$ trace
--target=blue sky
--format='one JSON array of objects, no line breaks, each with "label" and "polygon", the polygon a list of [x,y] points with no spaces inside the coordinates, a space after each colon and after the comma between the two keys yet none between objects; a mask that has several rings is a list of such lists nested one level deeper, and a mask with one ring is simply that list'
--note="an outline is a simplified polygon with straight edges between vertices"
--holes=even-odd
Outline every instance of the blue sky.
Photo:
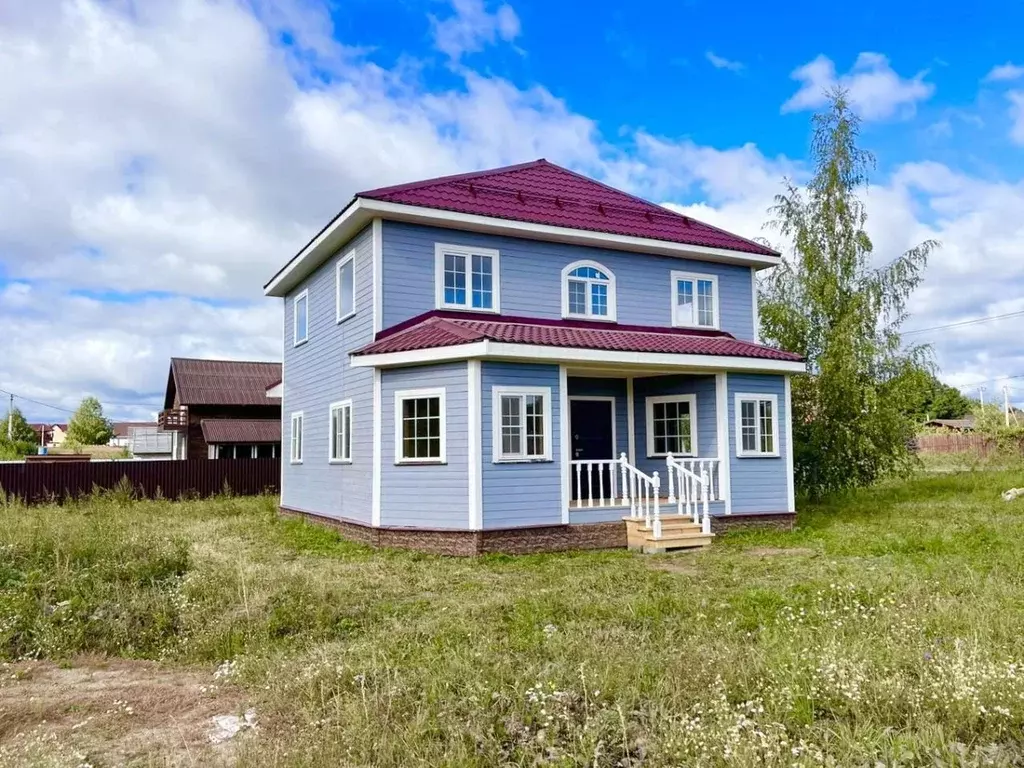
[{"label": "blue sky", "polygon": [[[942,4],[862,2],[839,11],[820,3],[637,2],[632,5],[520,0],[346,0],[44,0],[0,6],[0,308],[3,332],[0,388],[70,411],[84,394],[97,394],[116,418],[146,418],[159,408],[170,355],[279,359],[281,306],[260,293],[264,281],[359,189],[544,157],[746,236],[761,236],[765,213],[784,176],[804,179],[811,116],[829,85],[844,84],[863,119],[863,143],[879,160],[866,196],[878,261],[885,261],[929,236],[941,240],[906,328],[923,328],[1024,309],[1024,58],[1016,32],[1024,27],[1024,5],[989,2],[969,11]],[[943,378],[959,386],[987,382],[990,393],[1007,383],[1024,399],[1023,364],[1018,318],[930,332],[915,338],[933,343]],[[57,420],[65,412],[22,402],[31,417]]]}]

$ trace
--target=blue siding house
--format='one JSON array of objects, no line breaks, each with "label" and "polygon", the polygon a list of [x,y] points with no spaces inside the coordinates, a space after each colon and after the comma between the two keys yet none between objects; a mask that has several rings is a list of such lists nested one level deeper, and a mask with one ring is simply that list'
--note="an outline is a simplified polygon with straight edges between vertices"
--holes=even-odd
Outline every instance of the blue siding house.
[{"label": "blue siding house", "polygon": [[347,536],[373,544],[456,554],[625,546],[648,551],[707,545],[717,529],[732,524],[789,524],[795,512],[790,421],[790,376],[805,372],[801,357],[757,343],[757,271],[781,263],[777,252],[543,161],[362,192],[266,284],[265,293],[284,300],[282,512],[337,526]]}]

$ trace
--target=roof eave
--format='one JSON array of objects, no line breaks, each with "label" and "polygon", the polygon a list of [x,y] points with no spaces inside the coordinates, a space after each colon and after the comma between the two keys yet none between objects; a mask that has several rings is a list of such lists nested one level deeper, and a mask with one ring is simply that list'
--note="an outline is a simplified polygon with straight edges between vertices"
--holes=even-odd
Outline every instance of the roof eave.
[{"label": "roof eave", "polygon": [[718,248],[535,223],[357,197],[263,287],[266,296],[284,297],[368,223],[375,218],[515,237],[685,258],[746,266],[758,269],[773,267],[781,263],[781,256]]},{"label": "roof eave", "polygon": [[472,359],[530,360],[535,362],[599,364],[674,369],[684,368],[706,371],[737,371],[784,374],[806,373],[806,363],[798,360],[780,360],[767,358],[713,355],[635,352],[501,342],[483,341],[413,350],[351,356],[351,366],[388,368]]}]

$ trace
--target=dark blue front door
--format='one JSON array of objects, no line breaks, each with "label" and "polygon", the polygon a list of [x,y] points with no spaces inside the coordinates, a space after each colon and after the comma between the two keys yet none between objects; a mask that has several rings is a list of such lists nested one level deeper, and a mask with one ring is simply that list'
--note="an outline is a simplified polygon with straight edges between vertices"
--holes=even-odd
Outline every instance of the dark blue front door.
[{"label": "dark blue front door", "polygon": [[[613,403],[609,400],[570,400],[570,412],[571,453],[573,461],[594,460],[608,460],[616,458],[613,437]],[[571,466],[571,477],[572,499],[611,499],[612,466],[608,465],[601,469],[584,465],[577,473],[577,466]]]}]

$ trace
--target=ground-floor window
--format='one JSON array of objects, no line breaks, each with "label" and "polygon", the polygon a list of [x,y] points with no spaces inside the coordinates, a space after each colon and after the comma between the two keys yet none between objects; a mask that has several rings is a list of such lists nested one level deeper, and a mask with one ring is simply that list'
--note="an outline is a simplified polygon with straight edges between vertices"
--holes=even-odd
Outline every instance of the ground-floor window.
[{"label": "ground-floor window", "polygon": [[778,404],[776,395],[746,394],[735,394],[735,407],[737,456],[742,457],[779,456],[778,435]]},{"label": "ground-floor window", "polygon": [[290,461],[293,463],[301,463],[303,459],[303,412],[298,412],[291,415],[290,446]]},{"label": "ground-floor window", "polygon": [[277,454],[277,444],[218,444],[210,446],[210,458],[223,459],[274,458]]},{"label": "ground-floor window", "polygon": [[498,462],[531,461],[551,461],[550,435],[551,431],[551,389],[546,387],[515,388],[511,387],[493,387],[493,461]]},{"label": "ground-floor window", "polygon": [[329,460],[333,462],[348,462],[352,461],[351,446],[352,400],[348,400],[330,405],[330,435]]},{"label": "ground-floor window", "polygon": [[649,457],[668,456],[690,456],[695,455],[697,442],[696,425],[696,395],[689,394],[648,397],[646,401],[647,419],[647,453]]},{"label": "ground-floor window", "polygon": [[396,463],[444,463],[446,459],[446,434],[445,389],[431,389],[398,391],[395,395],[396,445]]}]

